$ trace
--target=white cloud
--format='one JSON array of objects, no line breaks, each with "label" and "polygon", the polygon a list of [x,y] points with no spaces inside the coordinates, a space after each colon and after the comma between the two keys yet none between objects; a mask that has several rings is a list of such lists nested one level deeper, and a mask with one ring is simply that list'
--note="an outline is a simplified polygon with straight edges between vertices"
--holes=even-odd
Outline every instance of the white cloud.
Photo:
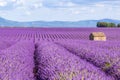
[{"label": "white cloud", "polygon": [[16,2],[18,0],[11,0],[12,2]]},{"label": "white cloud", "polygon": [[96,3],[94,6],[99,7],[105,7],[105,4]]},{"label": "white cloud", "polygon": [[25,10],[28,9],[24,6],[18,6],[14,9],[17,10]]},{"label": "white cloud", "polygon": [[71,2],[68,2],[66,5],[70,7],[75,6],[77,5]]},{"label": "white cloud", "polygon": [[80,11],[75,11],[72,13],[76,14],[80,14]]},{"label": "white cloud", "polygon": [[23,9],[29,9],[27,10],[32,9],[32,10],[37,9],[43,7],[43,5],[42,0],[17,0],[15,3],[16,9],[20,8],[18,9],[23,8],[21,9],[25,8]]},{"label": "white cloud", "polygon": [[25,14],[27,15],[31,15],[31,12],[30,11],[26,11]]},{"label": "white cloud", "polygon": [[[107,0],[75,0],[0,0],[0,10],[2,13],[1,15],[0,13],[1,17],[2,15],[6,17],[7,16],[11,17],[11,19],[14,18],[19,19],[17,18],[21,19],[21,17],[23,17],[22,19],[28,20],[30,19],[53,20],[53,19],[60,20],[74,20],[96,18],[100,18],[109,17],[114,16],[112,17],[120,18],[119,15],[120,9],[119,11],[120,5],[120,0],[113,0],[115,1]],[[32,15],[35,14],[37,15]],[[16,18],[15,16],[16,14]],[[4,12],[5,11],[7,12]],[[23,16],[24,15],[26,16]]]},{"label": "white cloud", "polygon": [[33,3],[33,7],[36,9],[44,6],[43,5],[42,3],[37,4],[39,3],[35,3],[34,5]]},{"label": "white cloud", "polygon": [[0,1],[0,6],[3,7],[7,5],[7,2],[5,1]]},{"label": "white cloud", "polygon": [[83,10],[87,10],[89,8],[85,7],[81,7],[80,9]]},{"label": "white cloud", "polygon": [[90,13],[94,13],[95,11],[96,10],[92,9],[91,8]]},{"label": "white cloud", "polygon": [[[77,5],[71,2],[63,2],[61,1],[55,4],[56,5],[59,7],[72,7]],[[54,5],[54,4],[53,3],[53,5]]]},{"label": "white cloud", "polygon": [[16,3],[18,5],[23,5],[27,2],[24,0],[17,0]]}]

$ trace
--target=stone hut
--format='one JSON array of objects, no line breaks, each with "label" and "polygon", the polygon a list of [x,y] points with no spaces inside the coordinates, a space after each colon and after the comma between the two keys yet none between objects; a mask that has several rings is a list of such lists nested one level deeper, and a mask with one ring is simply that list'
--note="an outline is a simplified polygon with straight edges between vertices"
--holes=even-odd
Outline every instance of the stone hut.
[{"label": "stone hut", "polygon": [[90,41],[91,40],[98,41],[106,41],[106,35],[102,32],[92,32],[89,36]]}]

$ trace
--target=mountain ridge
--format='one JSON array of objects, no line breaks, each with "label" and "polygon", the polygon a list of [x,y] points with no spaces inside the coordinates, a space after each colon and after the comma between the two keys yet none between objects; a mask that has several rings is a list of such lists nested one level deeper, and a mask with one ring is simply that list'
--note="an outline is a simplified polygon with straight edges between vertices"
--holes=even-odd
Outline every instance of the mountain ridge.
[{"label": "mountain ridge", "polygon": [[116,24],[120,23],[120,20],[111,19],[107,19],[106,17],[106,19],[94,20],[87,20],[75,21],[71,22],[73,21],[35,21],[21,22],[9,20],[5,19],[0,17],[0,27],[96,27],[97,22],[112,22]]}]

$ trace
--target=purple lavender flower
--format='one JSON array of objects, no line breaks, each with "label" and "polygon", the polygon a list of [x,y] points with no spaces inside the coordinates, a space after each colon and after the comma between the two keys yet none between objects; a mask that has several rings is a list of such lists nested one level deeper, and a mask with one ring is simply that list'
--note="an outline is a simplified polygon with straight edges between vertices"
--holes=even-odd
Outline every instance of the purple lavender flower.
[{"label": "purple lavender flower", "polygon": [[110,76],[107,75],[98,68],[94,66],[88,62],[81,59],[68,51],[64,48],[58,45],[53,43],[47,42],[46,43],[42,42],[43,43],[37,44],[37,50],[35,54],[36,58],[37,65],[36,63],[36,67],[38,70],[36,76],[37,74],[37,79],[40,80],[114,80],[114,78]]},{"label": "purple lavender flower", "polygon": [[19,42],[15,44],[15,45],[8,48],[4,50],[1,50],[0,53],[0,79],[3,80],[35,80],[33,71],[34,65],[34,53],[33,55],[34,51],[34,44],[30,42]]}]

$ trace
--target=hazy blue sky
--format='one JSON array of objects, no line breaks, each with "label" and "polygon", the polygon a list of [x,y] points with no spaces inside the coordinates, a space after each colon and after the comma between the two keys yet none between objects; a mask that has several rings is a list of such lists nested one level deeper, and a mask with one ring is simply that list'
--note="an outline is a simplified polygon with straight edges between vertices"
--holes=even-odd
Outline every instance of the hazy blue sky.
[{"label": "hazy blue sky", "polygon": [[120,0],[0,0],[0,17],[6,18],[7,19],[17,21],[34,21],[38,20],[51,21],[77,21],[81,20],[96,19],[110,18],[111,19],[119,19],[120,21]]}]

